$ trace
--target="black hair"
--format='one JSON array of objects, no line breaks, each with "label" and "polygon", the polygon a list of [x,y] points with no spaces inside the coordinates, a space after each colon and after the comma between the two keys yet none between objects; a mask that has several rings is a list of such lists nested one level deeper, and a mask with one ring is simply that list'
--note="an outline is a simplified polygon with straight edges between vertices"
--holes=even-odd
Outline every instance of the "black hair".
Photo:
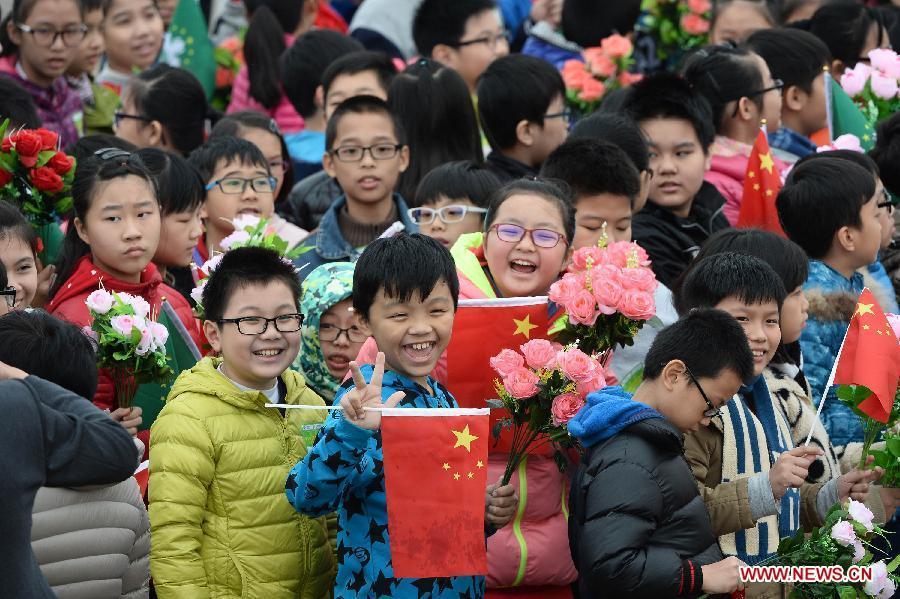
[{"label": "black hair", "polygon": [[[775,27],[776,21],[772,13],[769,9],[764,0],[746,0],[747,4],[750,4],[752,9],[756,11],[758,15],[768,22],[769,25]],[[734,4],[736,0],[714,0],[712,3],[712,9],[709,30],[713,30],[718,20],[728,7]],[[739,42],[744,40],[733,40]]]},{"label": "black hair", "polygon": [[897,167],[900,162],[900,113],[895,113],[878,125],[876,143],[874,147],[869,154],[879,166],[882,182],[889,191],[896,196],[900,196],[900,171]]},{"label": "black hair", "polygon": [[523,120],[543,126],[544,116],[553,100],[558,97],[565,98],[565,85],[559,72],[549,63],[541,59],[521,54],[514,54],[497,59],[489,65],[482,75],[477,85],[478,109],[485,134],[494,150],[504,150],[514,147],[517,143],[516,126]]},{"label": "black hair", "polygon": [[388,104],[394,114],[398,115],[404,126],[410,151],[410,161],[406,170],[400,175],[396,189],[403,198],[412,199],[422,178],[435,167],[453,160],[469,160],[480,161],[483,157],[478,122],[467,85],[456,71],[430,60],[422,59],[406,69],[393,80],[389,91]]},{"label": "black hair", "polygon": [[314,30],[301,35],[281,56],[282,83],[285,94],[298,113],[305,118],[314,115],[317,110],[315,99],[316,90],[322,83],[323,75],[332,62],[350,53],[364,50],[362,44],[354,39],[331,30]]},{"label": "black hair", "polygon": [[631,86],[627,112],[638,125],[643,121],[659,118],[684,120],[690,123],[704,152],[707,152],[714,139],[716,131],[713,123],[711,107],[706,99],[699,93],[683,78],[673,74],[662,73],[645,78]]},{"label": "black hair", "polygon": [[185,69],[175,68],[165,64],[157,64],[131,79],[126,94],[133,104],[138,115],[160,122],[167,144],[183,155],[188,154],[203,143],[208,110],[205,91],[195,76]]},{"label": "black hair", "polygon": [[[750,255],[732,252],[725,252],[707,256],[692,263],[682,281],[680,289],[673,296],[673,305],[680,316],[695,308],[711,308],[730,297],[738,298],[742,302],[749,305],[756,305],[772,301],[776,302],[779,312],[787,294],[784,283],[772,267],[761,259]],[[707,347],[719,347],[713,345]]]},{"label": "black hair", "polygon": [[[645,358],[643,375],[645,380],[653,380],[659,377],[667,364],[674,360],[679,360],[686,364],[692,375],[698,378],[717,378],[723,371],[732,370],[742,382],[747,383],[754,378],[753,356],[743,329],[734,317],[720,309],[702,308],[691,311],[657,334]],[[710,351],[710,347],[721,348],[721,351]]]},{"label": "black hair", "polygon": [[461,39],[465,31],[465,25],[469,18],[484,12],[497,9],[496,3],[492,0],[424,0],[416,11],[412,25],[412,35],[418,51],[423,57],[431,57],[434,47],[440,44],[455,46]]},{"label": "black hair", "polygon": [[282,81],[280,58],[286,49],[285,33],[293,34],[300,22],[305,0],[245,0],[244,4],[249,18],[243,47],[249,83],[249,95],[258,102],[268,109],[274,108],[280,100],[282,93],[280,82]]},{"label": "black hair", "polygon": [[641,189],[640,174],[624,150],[612,142],[581,138],[567,141],[554,150],[546,159],[541,170],[541,177],[563,180],[570,188],[576,204],[580,196],[589,196],[607,193],[628,198],[632,207]]},{"label": "black hair", "polygon": [[155,182],[140,158],[134,154],[126,156],[118,156],[108,159],[104,159],[98,156],[92,156],[78,164],[72,185],[73,212],[56,264],[57,277],[48,295],[51,299],[73,273],[80,258],[90,253],[92,249],[78,235],[74,221],[76,217],[83,222],[94,198],[94,194],[98,186],[112,180],[129,176],[135,176],[145,180],[154,197],[158,198]]},{"label": "black hair", "polygon": [[646,139],[637,124],[626,114],[611,112],[598,112],[578,121],[571,130],[567,139],[571,140],[583,138],[591,138],[614,143],[625,151],[638,171],[643,172],[649,170],[649,150]]},{"label": "black hair", "polygon": [[263,286],[278,282],[285,284],[290,290],[299,311],[299,301],[301,294],[301,285],[294,267],[283,260],[278,253],[270,249],[255,247],[245,247],[226,252],[223,256],[219,264],[210,276],[202,291],[202,302],[205,314],[205,320],[216,322],[224,318],[224,312],[235,292],[250,286]]},{"label": "black hair", "polygon": [[795,165],[802,164],[810,160],[830,157],[846,160],[854,163],[864,168],[872,174],[875,178],[880,178],[880,169],[878,165],[872,157],[864,153],[852,150],[842,149],[836,149],[816,153],[805,156],[796,162]]},{"label": "black hair", "polygon": [[41,125],[41,120],[37,112],[36,106],[30,93],[14,80],[5,76],[0,78],[0,122],[7,118],[9,119],[9,130],[21,128],[28,129],[38,129]]},{"label": "black hair", "polygon": [[884,5],[874,7],[874,10],[878,13],[886,30],[890,44],[889,48],[896,48],[900,47],[900,11],[897,6],[889,3]]},{"label": "black hair", "polygon": [[281,189],[275,200],[276,205],[286,200],[295,184],[292,159],[282,133],[275,120],[263,113],[251,110],[230,113],[218,121],[211,131],[208,139],[226,136],[235,137],[240,137],[241,133],[249,129],[259,129],[270,133],[276,136],[279,142],[281,151],[281,157],[284,164],[284,175]]},{"label": "black hair", "polygon": [[443,280],[448,285],[455,309],[457,305],[459,292],[459,282],[454,261],[449,251],[433,238],[416,233],[412,234],[402,232],[394,236],[378,239],[368,245],[358,260],[354,269],[352,302],[355,313],[368,320],[371,307],[379,290],[383,290],[384,295],[406,303],[415,295],[424,300],[431,294],[437,284]]},{"label": "black hair", "polygon": [[744,48],[737,48],[731,45],[725,44],[705,47],[688,58],[684,69],[683,76],[693,89],[704,96],[712,109],[712,120],[717,132],[721,131],[726,119],[726,106],[731,102],[747,97],[762,110],[763,98],[758,92],[763,88],[763,76],[751,52]]},{"label": "black hair", "polygon": [[25,243],[36,257],[38,246],[38,238],[37,233],[20,210],[12,203],[5,201],[0,201],[0,241],[17,239]]},{"label": "black hair", "polygon": [[210,139],[191,154],[188,161],[199,173],[203,181],[204,185],[211,180],[220,162],[233,163],[239,163],[257,166],[270,173],[268,162],[258,147],[254,144],[241,138],[224,136]]},{"label": "black hair", "polygon": [[792,25],[798,21],[788,21],[797,11],[806,6],[812,4],[821,5],[821,0],[781,0],[778,9],[777,16],[779,24],[794,26]]},{"label": "black hair", "polygon": [[91,12],[97,10],[102,10],[103,6],[103,0],[78,0],[82,14],[83,15],[86,13]]},{"label": "black hair", "polygon": [[330,151],[336,139],[340,122],[346,114],[382,114],[391,121],[397,142],[402,145],[406,145],[406,133],[400,118],[392,111],[387,102],[377,97],[365,95],[347,99],[338,106],[329,118],[326,128],[326,151]]},{"label": "black hair", "polygon": [[14,311],[0,318],[0,338],[4,339],[0,347],[0,361],[62,387],[83,398],[90,400],[95,396],[98,380],[97,360],[94,345],[78,326],[55,317],[41,310],[27,311]]},{"label": "black hair", "polygon": [[32,10],[39,0],[14,0],[11,9],[2,20],[0,23],[0,57],[12,56],[18,54],[19,48],[11,39],[8,32],[8,27],[9,23],[20,24],[24,23],[30,15]]},{"label": "black hair", "polygon": [[341,76],[357,74],[371,70],[375,75],[386,95],[394,78],[397,74],[397,70],[390,56],[380,52],[363,50],[346,54],[333,61],[325,70],[321,78],[321,84],[323,88],[323,98],[327,98],[328,93],[335,79]]},{"label": "black hair", "polygon": [[453,161],[436,167],[422,178],[415,195],[415,205],[420,206],[434,203],[442,196],[450,200],[469,199],[475,206],[487,208],[491,195],[503,185],[498,177],[482,164],[472,161]]},{"label": "black hair", "polygon": [[84,136],[80,138],[67,148],[67,153],[73,156],[76,160],[77,165],[92,156],[99,150],[107,148],[115,148],[130,152],[136,152],[138,148],[132,143],[114,135],[110,134],[99,133]]},{"label": "black hair", "polygon": [[776,200],[776,205],[781,225],[790,239],[802,247],[810,258],[819,259],[825,256],[831,247],[835,233],[844,226],[860,227],[860,208],[874,196],[876,185],[873,174],[865,168],[848,160],[836,157],[813,155],[817,158],[807,160],[792,169]]},{"label": "black hair", "polygon": [[599,2],[595,0],[566,0],[563,4],[561,19],[561,29],[566,40],[573,42],[582,47],[599,46],[602,39],[617,33],[625,35],[633,30],[641,10],[641,0],[619,0],[615,2]]},{"label": "black hair", "polygon": [[747,41],[748,48],[763,58],[769,67],[772,77],[784,81],[784,92],[790,87],[795,86],[807,93],[811,93],[814,80],[823,74],[823,68],[831,64],[831,54],[826,45],[813,34],[801,30],[777,28],[757,31],[750,35]]},{"label": "black hair", "polygon": [[571,244],[575,233],[575,209],[571,191],[564,181],[544,179],[519,179],[508,183],[496,191],[492,196],[484,222],[484,232],[486,233],[494,222],[498,212],[503,203],[514,195],[537,195],[555,205],[560,215],[566,237],[567,244]]},{"label": "black hair", "polygon": [[5,267],[0,261],[0,289],[5,289],[8,285],[8,279]]},{"label": "black hair", "polygon": [[156,148],[143,148],[136,153],[155,180],[157,187],[162,216],[179,213],[193,212],[198,209],[205,199],[204,182],[195,168],[184,158],[179,155]]},{"label": "black hair", "polygon": [[855,66],[860,59],[863,50],[870,30],[874,26],[878,28],[877,46],[881,45],[884,33],[882,16],[878,11],[854,2],[835,2],[822,5],[807,22],[798,24],[800,28],[805,28],[824,42],[834,60],[839,60],[848,68]]}]

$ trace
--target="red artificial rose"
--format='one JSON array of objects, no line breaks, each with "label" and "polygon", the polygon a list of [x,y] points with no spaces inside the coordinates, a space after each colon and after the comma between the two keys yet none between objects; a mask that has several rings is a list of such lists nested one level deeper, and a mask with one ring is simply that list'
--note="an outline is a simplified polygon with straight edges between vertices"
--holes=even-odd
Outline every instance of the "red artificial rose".
[{"label": "red artificial rose", "polygon": [[62,152],[56,152],[52,158],[47,162],[46,166],[52,169],[61,176],[67,174],[71,169],[73,165],[73,159]]},{"label": "red artificial rose", "polygon": [[0,149],[3,152],[9,152],[11,149],[16,137],[15,133],[8,137],[4,138],[2,142],[2,146]]},{"label": "red artificial rose", "polygon": [[11,173],[4,169],[0,168],[0,187],[7,185],[11,180],[12,182],[13,177],[12,173]]},{"label": "red artificial rose", "polygon": [[42,128],[37,130],[37,132],[41,139],[42,145],[41,150],[53,150],[57,149],[59,138],[58,133]]},{"label": "red artificial rose", "polygon": [[28,130],[22,130],[17,136],[15,142],[15,149],[19,157],[20,162],[26,167],[31,168],[37,163],[38,155],[41,150],[42,144],[41,136],[36,131]]},{"label": "red artificial rose", "polygon": [[62,179],[53,169],[45,166],[33,169],[30,173],[31,181],[38,190],[50,193],[55,193],[61,191],[64,187]]}]

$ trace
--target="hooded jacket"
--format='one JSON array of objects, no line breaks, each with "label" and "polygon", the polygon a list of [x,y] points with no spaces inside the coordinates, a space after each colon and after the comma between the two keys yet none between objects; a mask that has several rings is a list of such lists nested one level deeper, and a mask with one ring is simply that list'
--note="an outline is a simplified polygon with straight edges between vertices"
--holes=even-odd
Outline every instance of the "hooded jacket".
[{"label": "hooded jacket", "polygon": [[[334,578],[334,559],[324,518],[310,518],[296,514],[282,494],[290,468],[303,458],[326,414],[324,410],[287,410],[283,417],[276,408],[265,408],[266,396],[261,392],[241,391],[217,369],[222,360],[207,357],[178,377],[164,407],[151,428],[152,450],[149,485],[150,517],[152,538],[151,572],[159,598],[279,598],[322,599],[330,596]],[[284,404],[325,405],[298,374],[289,370],[280,377],[286,389]]]},{"label": "hooded jacket", "polygon": [[687,267],[702,245],[714,232],[730,227],[723,213],[725,200],[712,184],[704,182],[694,198],[688,217],[683,218],[651,201],[633,218],[632,233],[634,241],[646,250],[652,263],[652,268],[660,283],[671,289],[674,283]]},{"label": "hooded jacket", "polygon": [[[164,299],[170,303],[198,347],[202,347],[197,321],[194,317],[189,303],[178,291],[162,282],[162,278],[154,263],[149,263],[142,273],[140,282],[136,284],[118,280],[94,266],[90,254],[79,259],[71,276],[63,283],[47,306],[47,310],[51,314],[81,327],[91,324],[90,314],[85,302],[90,293],[100,288],[101,283],[108,291],[129,293],[141,297],[150,304],[152,314],[158,311]],[[97,390],[92,402],[102,409],[109,409],[114,407],[115,396],[113,383],[106,369],[100,369]]]},{"label": "hooded jacket", "polygon": [[702,566],[724,559],[714,535],[706,507],[700,496],[690,468],[683,456],[683,438],[681,432],[660,413],[646,405],[635,401],[619,387],[608,387],[587,396],[588,403],[569,423],[570,432],[586,445],[587,453],[575,476],[572,489],[569,525],[571,549],[579,570],[579,589],[582,597],[620,597],[656,599],[662,597],[696,597],[702,594]]}]

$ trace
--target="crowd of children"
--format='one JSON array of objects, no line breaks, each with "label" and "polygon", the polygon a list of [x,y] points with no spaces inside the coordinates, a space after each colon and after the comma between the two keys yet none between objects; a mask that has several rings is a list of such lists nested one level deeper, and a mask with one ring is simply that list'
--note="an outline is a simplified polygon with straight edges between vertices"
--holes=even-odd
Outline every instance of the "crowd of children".
[{"label": "crowd of children", "polygon": [[[0,597],[502,598],[695,597],[741,591],[754,598],[786,597],[783,585],[742,582],[738,568],[771,561],[781,539],[822,524],[831,506],[851,499],[866,503],[878,522],[896,531],[900,490],[879,485],[882,469],[862,466],[863,421],[837,397],[830,376],[861,291],[869,287],[885,312],[898,313],[900,251],[894,245],[900,147],[900,115],[881,121],[870,152],[821,147],[831,123],[830,83],[900,38],[900,3],[846,0],[686,2],[709,16],[704,41],[666,57],[649,32],[645,2],[576,0],[199,0],[219,61],[215,97],[202,71],[176,54],[183,0],[15,0],[0,4],[0,121],[9,120],[5,135],[42,127],[58,134],[58,147],[76,159],[69,211],[55,216],[62,242],[45,263],[46,238],[9,184],[0,187],[0,395],[12,411],[0,423]],[[631,240],[645,251],[656,279],[656,317],[608,358],[605,389],[592,393],[567,428],[582,449],[563,473],[551,451],[536,450],[501,484],[509,453],[498,446],[489,451],[483,513],[488,570],[444,578],[396,578],[391,549],[379,407],[456,408],[448,352],[459,301],[546,297],[578,249]],[[118,405],[114,372],[98,367],[86,298],[100,288],[142,298],[152,315],[170,307],[171,329],[204,357],[181,368],[157,410]],[[609,39],[629,45],[629,69],[593,112],[584,111],[560,70]],[[780,231],[739,228],[755,143],[762,128],[783,186],[772,201]],[[259,219],[283,247],[231,247]],[[132,476],[141,460],[149,460],[146,490]],[[550,320],[563,314],[551,301]]]}]

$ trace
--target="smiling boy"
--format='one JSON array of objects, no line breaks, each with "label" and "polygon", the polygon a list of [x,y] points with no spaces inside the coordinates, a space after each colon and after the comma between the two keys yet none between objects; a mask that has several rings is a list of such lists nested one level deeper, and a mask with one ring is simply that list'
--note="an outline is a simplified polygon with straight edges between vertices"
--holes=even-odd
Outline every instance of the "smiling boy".
[{"label": "smiling boy", "polygon": [[[454,408],[459,406],[448,390],[429,375],[449,343],[460,286],[450,252],[429,236],[401,234],[373,242],[361,256],[354,271],[353,308],[363,323],[367,325],[380,349],[375,366],[350,364],[353,377],[339,389],[334,402],[344,410],[332,412],[309,455],[293,468],[285,486],[288,499],[299,512],[315,517],[338,511],[338,567],[334,598],[350,598],[386,595],[400,599],[428,596],[438,598],[483,597],[485,580],[479,575],[429,579],[394,578],[391,562],[379,413],[363,407]],[[486,531],[503,526],[511,520],[517,503],[512,486],[488,485],[485,500]]]}]

